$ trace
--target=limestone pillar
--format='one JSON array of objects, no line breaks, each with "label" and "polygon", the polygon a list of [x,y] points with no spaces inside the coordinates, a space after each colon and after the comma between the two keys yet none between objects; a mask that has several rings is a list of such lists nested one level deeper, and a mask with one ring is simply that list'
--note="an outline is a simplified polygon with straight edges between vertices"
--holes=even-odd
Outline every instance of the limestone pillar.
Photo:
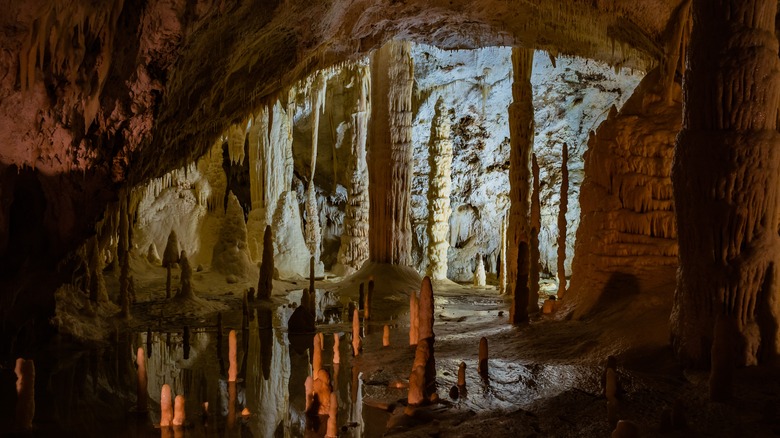
[{"label": "limestone pillar", "polygon": [[515,324],[526,322],[528,318],[527,306],[528,302],[529,250],[530,233],[529,218],[530,186],[529,179],[529,160],[533,142],[534,115],[532,98],[531,75],[533,60],[533,50],[515,47],[512,52],[513,69],[514,73],[512,90],[513,100],[509,108],[510,140],[511,145],[509,178],[510,186],[510,210],[507,233],[506,290],[513,295],[513,301],[511,322]]},{"label": "limestone pillar", "polygon": [[566,292],[566,274],[565,270],[566,248],[566,240],[567,228],[566,215],[568,208],[568,190],[569,186],[568,173],[568,146],[563,142],[561,160],[561,175],[560,196],[558,222],[557,268],[558,286],[557,299],[563,299]]},{"label": "limestone pillar", "polygon": [[341,243],[337,257],[338,269],[334,268],[339,274],[347,275],[361,268],[364,262],[368,259],[369,245],[368,239],[369,223],[369,209],[368,172],[366,158],[366,142],[368,129],[370,84],[370,72],[367,65],[354,65],[347,67],[351,80],[355,106],[350,126],[352,151],[349,157],[348,167],[349,177],[348,198],[345,210],[344,227],[341,237]]},{"label": "limestone pillar", "polygon": [[371,105],[370,146],[368,153],[369,179],[369,258],[370,262],[411,265],[411,244],[412,232],[410,218],[410,209],[413,148],[411,140],[412,132],[412,95],[414,79],[410,42],[393,40],[385,44],[371,56]]},{"label": "limestone pillar", "polygon": [[539,241],[539,234],[541,226],[540,195],[540,186],[539,167],[536,155],[532,153],[533,192],[531,201],[530,218],[531,231],[530,236],[530,262],[529,285],[529,300],[528,309],[530,313],[537,313],[539,310],[538,300],[539,301],[540,258]]},{"label": "limestone pillar", "polygon": [[453,154],[453,145],[451,137],[451,125],[449,115],[441,96],[436,103],[434,116],[432,123],[429,157],[430,172],[428,198],[428,222],[427,226],[428,242],[427,254],[428,262],[426,274],[434,280],[442,280],[447,278],[449,239],[449,222],[451,211],[450,202],[451,186],[452,182],[451,173]]},{"label": "limestone pillar", "polygon": [[305,237],[307,246],[312,256],[318,261],[320,260],[321,242],[322,239],[314,180],[317,161],[319,126],[320,114],[324,108],[326,88],[326,80],[320,72],[314,75],[309,95],[311,108],[312,124],[312,136],[311,171],[306,192],[305,205],[306,216],[305,231]]},{"label": "limestone pillar", "polygon": [[677,140],[672,176],[678,226],[680,267],[672,315],[673,344],[679,356],[689,365],[706,365],[709,360],[715,322],[720,314],[737,321],[731,329],[738,340],[734,359],[737,364],[750,364],[777,356],[779,350],[776,269],[780,252],[778,245],[778,173],[780,138],[777,129],[780,82],[777,39],[774,32],[777,2],[770,0],[694,0],[692,4],[693,25],[687,57],[684,85],[683,125]]}]

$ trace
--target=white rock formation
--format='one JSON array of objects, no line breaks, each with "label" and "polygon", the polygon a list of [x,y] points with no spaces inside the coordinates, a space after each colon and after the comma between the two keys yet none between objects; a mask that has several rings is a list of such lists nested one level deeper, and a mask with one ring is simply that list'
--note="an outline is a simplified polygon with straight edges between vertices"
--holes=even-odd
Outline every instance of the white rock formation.
[{"label": "white rock formation", "polygon": [[316,194],[314,181],[317,161],[317,153],[319,133],[320,116],[324,108],[327,86],[327,82],[323,76],[322,72],[318,72],[313,76],[313,80],[309,90],[309,96],[312,113],[311,170],[305,196],[305,213],[306,211],[305,233],[306,243],[312,256],[314,256],[316,262],[320,262],[320,257],[322,238]]},{"label": "white rock formation", "polygon": [[474,272],[473,282],[473,286],[478,287],[486,287],[486,274],[482,255],[478,255],[477,260],[476,268]]},{"label": "white rock formation", "polygon": [[243,210],[237,198],[233,193],[229,193],[227,208],[221,226],[218,239],[213,249],[212,264],[212,269],[225,275],[234,275],[240,278],[254,277],[255,268],[252,262],[247,243],[247,230]]},{"label": "white rock formation", "polygon": [[368,170],[366,160],[366,145],[369,113],[368,100],[370,93],[370,78],[368,65],[362,64],[352,64],[346,68],[349,81],[354,107],[349,126],[349,136],[351,147],[351,152],[349,156],[348,173],[349,180],[347,202],[345,210],[341,243],[338,254],[338,263],[334,269],[337,274],[347,275],[358,270],[368,258],[368,222],[369,211]]},{"label": "white rock formation", "polygon": [[414,82],[414,72],[410,42],[394,40],[386,43],[371,56],[371,109],[370,146],[368,152],[370,212],[369,217],[369,261],[377,263],[387,263],[411,266],[411,240],[410,203],[413,149],[412,144],[412,94]]},{"label": "white rock formation", "polygon": [[297,197],[295,192],[289,191],[281,195],[279,204],[275,210],[274,224],[276,224],[272,231],[274,246],[274,265],[281,278],[285,278],[297,276],[304,277],[308,276],[310,255],[304,239]]},{"label": "white rock formation", "polygon": [[430,174],[428,197],[428,226],[427,230],[428,240],[428,264],[426,270],[427,275],[434,280],[447,279],[449,219],[451,212],[450,201],[451,187],[452,147],[450,115],[441,97],[436,103],[435,112],[431,127],[431,134],[429,158]]}]

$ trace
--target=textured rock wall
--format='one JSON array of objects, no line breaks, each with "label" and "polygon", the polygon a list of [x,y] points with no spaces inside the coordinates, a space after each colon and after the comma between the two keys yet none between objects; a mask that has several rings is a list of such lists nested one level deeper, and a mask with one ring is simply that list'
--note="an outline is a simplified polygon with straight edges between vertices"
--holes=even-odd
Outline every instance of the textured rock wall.
[{"label": "textured rock wall", "polygon": [[626,286],[618,280],[632,278],[641,279],[642,274],[662,266],[676,266],[678,250],[671,173],[675,139],[680,128],[681,98],[679,84],[674,84],[672,105],[664,100],[660,72],[656,70],[648,74],[619,113],[614,108],[589,141],[584,164],[585,179],[582,184],[579,201],[581,217],[577,235],[570,296],[577,303],[576,314],[586,314],[609,288]]}]

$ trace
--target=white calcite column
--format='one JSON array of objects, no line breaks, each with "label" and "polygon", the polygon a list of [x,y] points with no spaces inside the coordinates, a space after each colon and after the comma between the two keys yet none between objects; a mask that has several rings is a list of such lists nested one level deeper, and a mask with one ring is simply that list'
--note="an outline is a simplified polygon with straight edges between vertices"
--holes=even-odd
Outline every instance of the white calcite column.
[{"label": "white calcite column", "polygon": [[[679,274],[672,314],[673,346],[683,361],[692,365],[707,365],[712,350],[715,358],[717,338],[738,338],[739,351],[730,351],[737,366],[775,359],[780,352],[777,294],[777,268],[780,256],[778,233],[778,190],[780,170],[780,135],[777,130],[780,95],[780,64],[775,27],[777,2],[772,0],[694,0],[692,4],[693,25],[686,63],[682,129],[677,138],[672,175],[679,242]],[[721,314],[733,322],[718,336],[713,336],[715,322]]]},{"label": "white calcite column", "polygon": [[447,252],[449,247],[449,221],[451,212],[450,199],[452,181],[451,172],[453,153],[453,145],[451,137],[451,124],[449,114],[442,98],[436,102],[434,117],[432,123],[429,159],[430,172],[428,198],[428,223],[427,227],[428,241],[427,253],[428,257],[427,274],[432,280],[442,280],[447,278],[448,258]]},{"label": "white calcite column", "polygon": [[341,243],[337,258],[338,264],[334,269],[338,274],[347,275],[361,268],[364,262],[368,259],[369,247],[369,208],[368,171],[366,159],[366,143],[368,130],[370,85],[370,71],[367,65],[358,64],[346,67],[352,85],[351,90],[355,105],[350,125],[352,150],[348,161],[349,182],[347,204],[345,209],[344,228],[341,237]]},{"label": "white calcite column", "polygon": [[411,265],[411,236],[410,207],[413,146],[411,142],[412,130],[412,95],[414,80],[410,42],[393,40],[388,42],[371,56],[371,107],[370,144],[368,152],[370,212],[369,217],[369,258],[370,262]]}]

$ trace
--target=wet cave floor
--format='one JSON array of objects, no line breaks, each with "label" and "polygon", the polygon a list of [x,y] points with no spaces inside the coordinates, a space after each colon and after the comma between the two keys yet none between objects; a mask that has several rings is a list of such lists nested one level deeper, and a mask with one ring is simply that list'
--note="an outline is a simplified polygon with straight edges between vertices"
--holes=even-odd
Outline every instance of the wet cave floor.
[{"label": "wet cave floor", "polygon": [[[434,284],[436,385],[439,402],[410,411],[404,409],[414,350],[409,344],[408,295],[390,291],[393,278],[378,279],[369,319],[361,319],[362,353],[353,358],[348,301],[357,301],[356,289],[334,280],[317,281],[321,309],[317,330],[324,334],[323,367],[329,371],[338,402],[339,437],[416,436],[422,437],[609,436],[613,428],[608,420],[606,399],[602,396],[601,377],[607,355],[617,356],[620,388],[619,417],[637,423],[642,436],[780,436],[780,374],[760,366],[737,371],[735,398],[726,404],[708,402],[707,373],[683,372],[673,357],[668,340],[669,300],[661,300],[673,285],[663,281],[630,302],[618,301],[579,321],[569,321],[560,314],[535,317],[527,327],[513,327],[508,323],[509,299],[499,295],[493,287],[479,289],[452,283]],[[285,327],[307,281],[276,282],[273,303],[250,303],[251,315],[247,328],[242,329],[242,293],[251,283],[226,285],[223,277],[206,272],[195,273],[194,283],[204,308],[222,308],[222,334],[217,333],[217,313],[164,301],[165,271],[159,268],[139,277],[132,321],[119,323],[109,342],[89,347],[62,338],[40,348],[33,357],[36,367],[34,436],[199,437],[272,437],[324,436],[327,417],[306,417],[304,382],[310,374],[312,335],[290,335]],[[160,388],[165,382],[186,399],[187,422],[183,429],[160,428]],[[0,431],[10,430],[15,400],[13,363],[7,361],[0,367]],[[148,412],[136,412],[136,353],[139,346],[145,349],[149,396]],[[237,333],[239,382],[227,383],[228,333],[233,328]],[[661,432],[661,415],[676,404],[686,426],[670,432]],[[489,373],[485,380],[477,372],[479,338],[489,339]],[[457,390],[457,372],[460,362],[466,363],[466,387]],[[340,337],[340,364],[333,364],[334,333]],[[383,347],[383,325],[390,327],[390,346]],[[189,347],[184,346],[184,326],[189,328]],[[109,276],[106,281],[110,289],[117,281]],[[204,402],[208,402],[208,416],[202,416]]]}]

